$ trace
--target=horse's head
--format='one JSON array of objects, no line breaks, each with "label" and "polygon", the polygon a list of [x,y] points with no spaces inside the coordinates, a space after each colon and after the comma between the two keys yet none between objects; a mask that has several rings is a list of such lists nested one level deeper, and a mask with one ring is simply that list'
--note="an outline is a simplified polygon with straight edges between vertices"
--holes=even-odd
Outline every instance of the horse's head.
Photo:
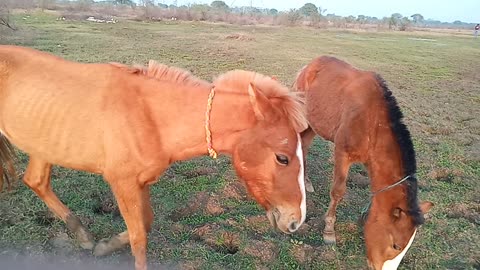
[{"label": "horse's head", "polygon": [[[430,202],[424,202],[420,204],[419,213],[414,213],[399,205],[391,204],[387,209],[382,206],[382,203],[374,199],[364,227],[364,233],[367,252],[368,263],[370,267],[376,270],[395,270],[398,266],[413,242],[418,227],[423,221],[423,214],[427,213],[434,204]],[[381,194],[384,196],[388,196],[388,194]]]},{"label": "horse's head", "polygon": [[257,73],[241,71],[233,71],[243,75],[236,76],[237,80],[243,77],[246,82],[235,87],[244,87],[243,93],[248,93],[249,101],[247,115],[253,125],[249,129],[242,131],[233,148],[233,163],[238,175],[242,178],[250,194],[266,209],[269,220],[273,226],[286,233],[295,232],[305,220],[306,212],[306,202],[304,182],[303,153],[299,133],[307,127],[303,106],[299,98],[278,82],[270,78]]}]

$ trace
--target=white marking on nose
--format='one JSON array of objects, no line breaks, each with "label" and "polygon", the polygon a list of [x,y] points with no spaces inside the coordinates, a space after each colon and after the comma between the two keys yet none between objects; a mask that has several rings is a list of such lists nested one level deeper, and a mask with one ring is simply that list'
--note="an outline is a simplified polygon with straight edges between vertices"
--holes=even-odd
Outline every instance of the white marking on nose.
[{"label": "white marking on nose", "polygon": [[298,143],[297,144],[296,154],[298,158],[300,163],[300,167],[299,171],[298,180],[300,191],[301,191],[302,199],[300,207],[301,211],[301,219],[297,227],[298,228],[302,225],[305,220],[306,216],[306,195],[305,191],[304,172],[304,168],[303,155],[301,139],[300,134],[297,134]]},{"label": "white marking on nose", "polygon": [[281,144],[285,145],[288,144],[288,138],[283,139],[280,143]]},{"label": "white marking on nose", "polygon": [[390,260],[385,261],[382,267],[382,270],[396,270],[398,267],[407,251],[410,247],[413,242],[417,230],[415,228],[415,230],[407,245],[401,253],[394,258]]}]

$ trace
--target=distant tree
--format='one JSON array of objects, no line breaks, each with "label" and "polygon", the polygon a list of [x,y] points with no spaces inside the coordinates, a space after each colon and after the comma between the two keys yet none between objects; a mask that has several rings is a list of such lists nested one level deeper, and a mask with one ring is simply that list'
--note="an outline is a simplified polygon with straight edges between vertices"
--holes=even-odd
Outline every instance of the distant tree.
[{"label": "distant tree", "polygon": [[168,7],[168,5],[163,3],[158,3],[158,6],[161,8],[167,9]]},{"label": "distant tree", "polygon": [[398,27],[396,26],[399,26],[402,20],[403,16],[399,13],[395,13],[391,15],[389,19],[389,29],[394,29]]},{"label": "distant tree", "polygon": [[209,11],[211,8],[212,7],[207,4],[192,4],[190,8],[192,10],[200,12],[205,12],[205,13]]},{"label": "distant tree", "polygon": [[300,21],[302,17],[302,15],[299,10],[293,9],[291,9],[287,14],[288,23],[291,25],[294,25],[298,23],[298,21]]},{"label": "distant tree", "polygon": [[307,3],[299,9],[299,12],[303,15],[308,17],[312,17],[313,16],[318,15],[318,8],[312,3]]},{"label": "distant tree", "polygon": [[327,9],[322,9],[319,5],[318,9],[318,13],[320,16],[324,16],[324,15],[327,11]]},{"label": "distant tree", "polygon": [[213,1],[210,6],[215,9],[218,10],[222,11],[226,11],[230,10],[229,6],[223,1],[221,1],[215,0],[217,1]]},{"label": "distant tree", "polygon": [[155,6],[155,0],[141,0],[139,1],[140,5],[141,6],[146,7],[150,7]]},{"label": "distant tree", "polygon": [[452,23],[455,25],[461,25],[464,23],[462,21],[458,20],[457,20]]},{"label": "distant tree", "polygon": [[278,14],[278,10],[276,9],[269,9],[267,14],[273,16],[279,15]]},{"label": "distant tree", "polygon": [[258,8],[254,7],[250,7],[252,8],[249,8],[249,13],[254,15],[258,15],[262,13],[262,11]]},{"label": "distant tree", "polygon": [[192,4],[190,8],[193,11],[197,12],[200,16],[198,19],[201,21],[205,21],[208,20],[208,14],[212,7],[207,4]]},{"label": "distant tree", "polygon": [[399,27],[400,25],[399,30],[401,31],[405,31],[410,27],[411,23],[411,22],[408,17],[404,17],[400,20]]},{"label": "distant tree", "polygon": [[356,17],[351,15],[345,18],[345,19],[347,23],[354,23],[356,21]]},{"label": "distant tree", "polygon": [[356,21],[361,24],[365,24],[367,21],[367,17],[364,15],[358,15]]},{"label": "distant tree", "polygon": [[418,24],[423,23],[424,19],[423,15],[422,15],[418,13],[414,14],[410,16],[415,24]]},{"label": "distant tree", "polygon": [[131,6],[135,4],[132,0],[117,0],[113,1],[114,4],[119,5],[129,5]]}]

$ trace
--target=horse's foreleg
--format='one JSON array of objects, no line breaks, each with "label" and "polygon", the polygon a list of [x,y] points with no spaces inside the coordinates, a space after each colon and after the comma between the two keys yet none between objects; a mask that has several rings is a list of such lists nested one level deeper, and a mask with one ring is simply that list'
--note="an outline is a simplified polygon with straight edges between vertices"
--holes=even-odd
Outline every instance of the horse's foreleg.
[{"label": "horse's foreleg", "polygon": [[338,204],[344,196],[346,189],[346,180],[350,166],[351,166],[351,162],[348,158],[348,154],[343,152],[339,152],[335,151],[335,165],[333,183],[330,193],[330,200],[329,207],[325,216],[325,228],[323,234],[323,238],[325,243],[330,244],[335,244],[336,242],[335,232],[336,210]]},{"label": "horse's foreleg", "polygon": [[31,157],[25,173],[23,181],[27,186],[31,188],[48,207],[52,212],[66,223],[68,228],[75,234],[82,248],[87,249],[92,249],[94,245],[93,237],[82,224],[78,217],[73,214],[68,207],[65,206],[59,199],[53,191],[50,183],[51,177],[51,169],[52,165],[40,159]]},{"label": "horse's foreleg", "polygon": [[304,165],[305,183],[305,187],[308,192],[314,192],[314,187],[307,174],[307,157],[308,151],[313,140],[316,134],[310,126],[306,130],[301,133],[302,143],[302,148]]},{"label": "horse's foreleg", "polygon": [[[126,237],[127,235],[131,246],[132,253],[135,258],[135,270],[147,270],[147,264],[146,254],[147,246],[147,233],[150,229],[151,223],[153,219],[153,214],[150,203],[148,186],[142,186],[134,179],[110,179],[106,178],[112,189],[127,227],[127,231],[111,239],[106,245],[102,244],[107,249],[104,251],[115,251],[110,249],[110,247],[119,247],[117,246],[110,246],[107,244],[116,239],[122,244],[126,242]],[[101,250],[102,246],[100,246],[95,248],[96,253],[99,254]]]},{"label": "horse's foreleg", "polygon": [[[127,230],[113,237],[100,240],[98,244],[95,246],[94,253],[95,256],[105,256],[110,254],[125,247],[129,244],[129,235]],[[150,203],[149,192],[149,188],[147,185],[144,189],[148,189],[144,192],[142,192],[144,203],[147,205],[144,209],[145,219],[145,226],[148,233],[151,229],[151,225],[153,221],[153,212]]]}]

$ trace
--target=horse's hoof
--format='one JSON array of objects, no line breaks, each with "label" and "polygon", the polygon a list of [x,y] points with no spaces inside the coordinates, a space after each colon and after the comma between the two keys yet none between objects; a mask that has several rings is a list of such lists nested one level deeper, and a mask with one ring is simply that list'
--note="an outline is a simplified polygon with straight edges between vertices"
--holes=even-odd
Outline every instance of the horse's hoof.
[{"label": "horse's hoof", "polygon": [[93,251],[93,255],[97,257],[100,257],[108,255],[112,253],[113,251],[109,244],[109,239],[103,239],[99,241],[99,242],[95,247],[95,248]]},{"label": "horse's hoof", "polygon": [[314,188],[312,183],[309,179],[308,176],[305,180],[305,187],[306,191],[312,193],[314,192]]},{"label": "horse's hoof", "polygon": [[307,192],[313,193],[314,192],[314,188],[312,184],[313,183],[307,182],[305,187]]},{"label": "horse's hoof", "polygon": [[324,232],[323,235],[323,239],[325,244],[330,245],[336,245],[336,240],[335,233],[333,232]]},{"label": "horse's hoof", "polygon": [[87,241],[85,242],[81,242],[80,245],[81,248],[87,250],[92,250],[94,248],[95,244],[93,241]]}]

